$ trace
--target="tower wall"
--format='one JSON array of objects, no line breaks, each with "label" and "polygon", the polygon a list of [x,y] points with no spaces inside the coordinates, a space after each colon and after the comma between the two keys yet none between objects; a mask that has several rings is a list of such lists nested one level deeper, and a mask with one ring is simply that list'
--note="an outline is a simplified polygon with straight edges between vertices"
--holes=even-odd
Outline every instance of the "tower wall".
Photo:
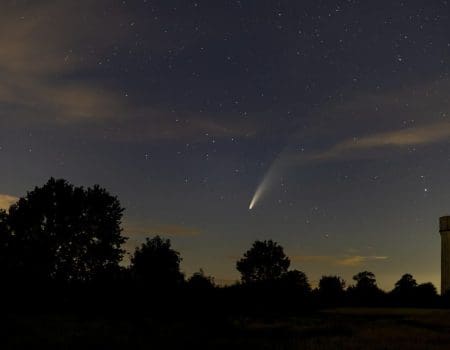
[{"label": "tower wall", "polygon": [[450,216],[445,216],[440,218],[440,224],[441,246],[441,295],[450,290]]}]

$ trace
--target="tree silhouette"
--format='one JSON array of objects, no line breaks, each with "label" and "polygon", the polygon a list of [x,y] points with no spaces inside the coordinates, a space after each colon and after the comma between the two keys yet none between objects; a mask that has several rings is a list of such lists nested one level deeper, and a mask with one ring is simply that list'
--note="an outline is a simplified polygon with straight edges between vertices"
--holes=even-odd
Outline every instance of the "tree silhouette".
[{"label": "tree silhouette", "polygon": [[189,288],[200,290],[205,290],[214,288],[215,286],[214,278],[209,276],[206,276],[203,270],[201,268],[200,271],[195,273],[187,280],[187,284]]},{"label": "tree silhouette", "polygon": [[400,279],[400,280],[395,283],[395,286],[391,293],[394,298],[396,303],[402,304],[404,305],[411,304],[415,302],[417,282],[416,281],[411,274],[404,274]]},{"label": "tree silhouette", "polygon": [[423,299],[430,299],[435,297],[438,296],[436,287],[430,282],[426,282],[428,283],[423,283],[418,285],[416,288],[418,292],[418,295]]},{"label": "tree silhouette", "polygon": [[292,291],[298,295],[308,295],[311,291],[311,287],[309,283],[308,279],[305,273],[301,271],[297,270],[288,271],[281,276],[280,279],[282,287],[286,290]]},{"label": "tree silhouette", "polygon": [[329,305],[335,305],[342,301],[345,294],[345,281],[337,276],[322,276],[319,282],[318,291],[319,297],[322,303]]},{"label": "tree silhouette", "polygon": [[418,285],[415,289],[415,295],[418,306],[419,305],[437,306],[437,300],[438,296],[436,287],[432,284],[432,283],[428,282],[427,283],[423,283]]},{"label": "tree silhouette", "polygon": [[181,259],[179,253],[171,248],[171,243],[169,239],[162,239],[159,235],[151,239],[146,238],[146,242],[136,249],[131,259],[131,263],[130,270],[134,278],[140,283],[148,286],[152,286],[155,289],[170,289],[180,285],[184,281],[184,277],[180,270],[180,265]]},{"label": "tree silhouette", "polygon": [[371,272],[367,271],[363,271],[352,277],[356,281],[356,285],[348,288],[348,292],[353,302],[357,303],[370,304],[379,304],[384,293],[377,287],[375,275]]},{"label": "tree silhouette", "polygon": [[287,271],[290,265],[290,260],[285,254],[283,248],[275,242],[271,240],[266,241],[255,241],[252,246],[236,264],[236,268],[241,274],[241,278],[244,283],[271,281],[278,279]]},{"label": "tree silhouette", "polygon": [[[6,248],[10,270],[16,277],[22,280],[69,282],[88,281],[117,269],[124,253],[120,246],[127,240],[122,235],[122,230],[120,226],[123,210],[117,198],[111,195],[104,189],[97,186],[91,188],[75,187],[64,180],[56,180],[52,178],[44,186],[35,188],[11,207],[7,216],[8,230],[7,238],[8,244]],[[4,212],[1,217],[4,221]]]},{"label": "tree silhouette", "polygon": [[365,290],[372,290],[377,288],[375,275],[371,272],[365,271],[361,272],[360,272],[354,276],[353,275],[353,280],[356,281],[356,289]]},{"label": "tree silhouette", "polygon": [[411,293],[417,285],[416,281],[411,274],[404,274],[400,279],[400,280],[395,283],[395,286],[394,291],[398,291],[400,293]]},{"label": "tree silhouette", "polygon": [[423,283],[418,285],[416,281],[411,274],[404,274],[396,283],[394,288],[391,292],[390,295],[394,304],[396,305],[411,306],[436,306],[438,297],[437,291],[435,287],[432,283]]}]

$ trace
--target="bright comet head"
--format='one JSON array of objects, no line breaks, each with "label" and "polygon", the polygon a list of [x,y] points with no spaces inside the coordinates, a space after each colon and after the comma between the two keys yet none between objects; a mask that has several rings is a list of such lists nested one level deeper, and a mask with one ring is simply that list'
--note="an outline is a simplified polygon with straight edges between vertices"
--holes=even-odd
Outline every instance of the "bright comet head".
[{"label": "bright comet head", "polygon": [[258,187],[251,201],[249,206],[249,210],[252,210],[253,208],[260,198],[266,186],[265,183],[267,181],[263,181]]}]

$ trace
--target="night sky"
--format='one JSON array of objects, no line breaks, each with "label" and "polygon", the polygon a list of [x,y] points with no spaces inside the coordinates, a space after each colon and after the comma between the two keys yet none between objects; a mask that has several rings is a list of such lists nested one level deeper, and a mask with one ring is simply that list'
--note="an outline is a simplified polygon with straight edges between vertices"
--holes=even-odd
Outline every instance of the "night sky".
[{"label": "night sky", "polygon": [[223,284],[240,278],[234,264],[255,239],[275,239],[292,259],[292,267],[305,271],[314,286],[322,274],[339,274],[349,282],[355,273],[368,269],[376,274],[380,287],[390,290],[403,273],[411,273],[420,282],[432,281],[439,288],[440,258],[439,216],[450,213],[450,6],[447,1],[324,1],[205,0],[193,1],[39,0],[3,0],[0,5],[0,207],[4,207],[50,177],[63,178],[77,185],[90,186],[97,183],[118,196],[126,210],[123,224],[130,251],[146,237],[160,234],[170,239],[183,258],[182,269],[188,275],[202,268]]}]

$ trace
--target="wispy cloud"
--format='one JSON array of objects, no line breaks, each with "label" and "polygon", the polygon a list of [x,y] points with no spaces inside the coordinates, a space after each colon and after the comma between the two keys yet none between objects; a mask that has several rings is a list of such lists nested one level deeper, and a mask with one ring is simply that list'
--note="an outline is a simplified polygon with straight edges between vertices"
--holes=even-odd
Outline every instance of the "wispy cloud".
[{"label": "wispy cloud", "polygon": [[90,31],[88,23],[83,26],[76,23],[75,16],[71,16],[72,11],[83,6],[72,1],[62,4],[52,1],[42,1],[23,5],[15,2],[4,6],[0,15],[0,68],[3,78],[0,84],[0,102],[14,105],[18,108],[32,109],[53,120],[65,122],[93,118],[103,118],[120,104],[119,96],[107,88],[98,86],[94,81],[77,81],[64,77],[86,69],[92,69],[97,63],[95,58],[84,56],[80,53],[74,52],[72,48],[75,44],[83,41],[101,51],[113,44],[115,40],[120,40],[119,32],[110,27],[110,35],[105,35],[104,31]]},{"label": "wispy cloud", "polygon": [[19,198],[18,198],[14,196],[4,194],[0,194],[0,209],[7,210],[8,210],[11,205],[17,202]]},{"label": "wispy cloud", "polygon": [[[230,137],[243,137],[253,135],[256,126],[237,118],[182,111],[172,112],[161,106],[133,99],[133,87],[120,87],[110,75],[105,76],[103,67],[118,61],[121,52],[135,51],[135,47],[129,48],[129,37],[135,37],[133,22],[125,7],[105,1],[68,0],[63,2],[44,0],[33,2],[10,2],[2,6],[0,17],[0,105],[8,108],[8,119],[17,124],[22,118],[29,125],[33,122],[39,125],[43,122],[55,124],[59,127],[82,125],[86,136],[100,137],[113,141],[150,141],[169,140],[183,142],[201,142],[205,135],[217,138]],[[146,45],[150,45],[154,60],[176,44],[176,40],[169,33],[162,41],[158,30],[152,31],[153,22],[143,19],[139,25],[146,25]],[[86,16],[73,16],[73,13],[84,13]],[[103,13],[106,6],[108,13]]]},{"label": "wispy cloud", "polygon": [[347,140],[337,144],[328,151],[318,155],[318,158],[331,158],[339,156],[347,152],[355,150],[365,150],[383,147],[391,147],[412,146],[424,144],[436,143],[450,139],[450,122],[442,122],[426,126],[410,128],[389,132],[379,133],[349,140]]},{"label": "wispy cloud", "polygon": [[331,256],[321,255],[298,255],[292,257],[291,260],[295,262],[306,263],[328,263],[334,260],[335,258]]},{"label": "wispy cloud", "polygon": [[349,256],[340,258],[335,260],[336,265],[349,266],[358,266],[362,265],[367,262],[376,261],[383,261],[388,259],[388,257],[386,256],[362,256],[357,255],[353,256]]},{"label": "wispy cloud", "polygon": [[338,256],[316,255],[300,255],[292,257],[292,261],[300,263],[320,263],[327,264],[335,266],[339,266],[354,267],[363,265],[370,262],[383,261],[389,259],[387,256],[373,256],[351,255]]},{"label": "wispy cloud", "polygon": [[369,153],[379,149],[409,147],[433,144],[448,141],[450,141],[450,122],[438,122],[433,124],[414,127],[385,132],[371,134],[360,137],[355,137],[342,141],[323,151],[310,153],[305,155],[291,157],[289,161],[303,162],[336,160],[356,157],[363,158],[367,157]]}]

